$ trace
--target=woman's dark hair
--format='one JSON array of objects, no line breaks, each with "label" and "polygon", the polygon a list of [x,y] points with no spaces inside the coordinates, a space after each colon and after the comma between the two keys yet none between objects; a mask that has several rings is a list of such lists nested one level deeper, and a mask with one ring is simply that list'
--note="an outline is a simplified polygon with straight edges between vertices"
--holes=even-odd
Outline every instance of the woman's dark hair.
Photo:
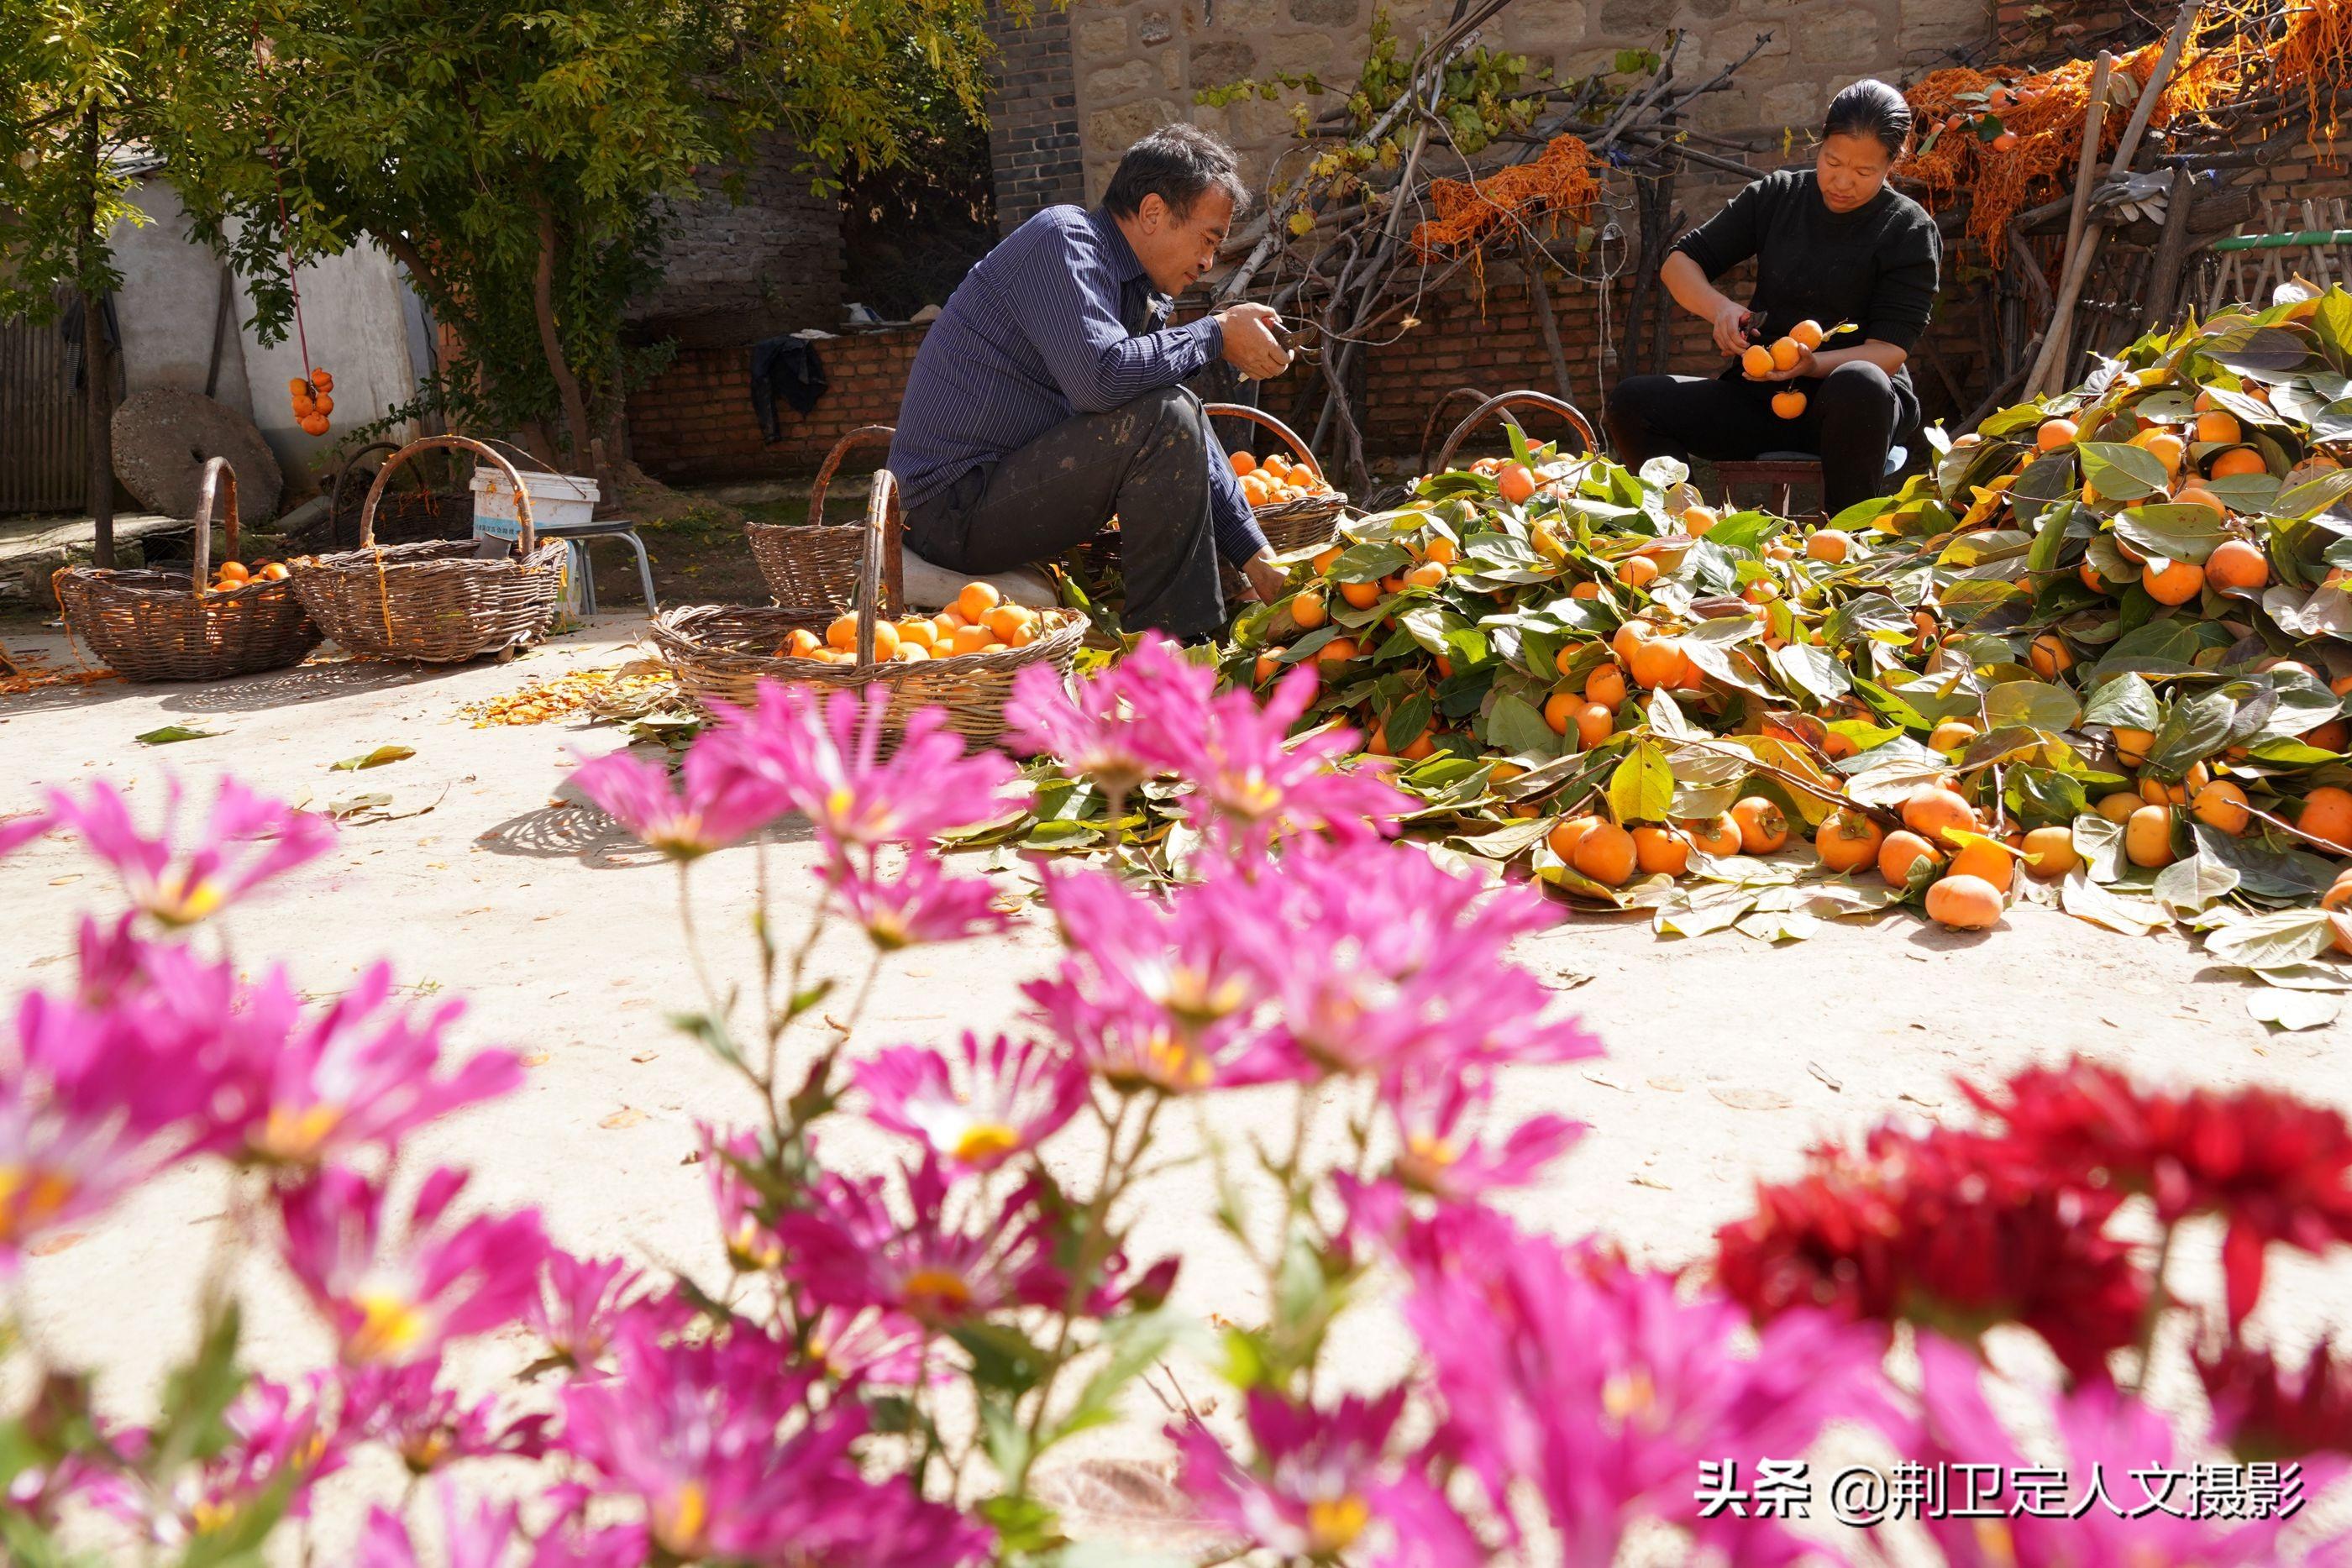
[{"label": "woman's dark hair", "polygon": [[1146,134],[1127,150],[1104,192],[1104,204],[1114,216],[1133,216],[1146,195],[1159,194],[1177,220],[1188,216],[1193,201],[1211,188],[1223,188],[1232,197],[1236,212],[1247,204],[1248,193],[1238,174],[1235,155],[1228,146],[1209,132],[1179,121]]},{"label": "woman's dark hair", "polygon": [[1913,113],[1902,94],[1888,83],[1866,78],[1840,91],[1831,102],[1824,120],[1823,137],[1839,134],[1871,137],[1880,141],[1891,161],[1902,157],[1913,127]]}]

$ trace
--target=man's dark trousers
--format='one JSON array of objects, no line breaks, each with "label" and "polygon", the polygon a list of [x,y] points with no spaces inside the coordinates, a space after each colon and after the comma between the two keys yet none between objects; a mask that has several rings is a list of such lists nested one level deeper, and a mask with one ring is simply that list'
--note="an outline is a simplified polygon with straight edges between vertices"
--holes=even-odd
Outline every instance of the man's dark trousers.
[{"label": "man's dark trousers", "polygon": [[908,542],[917,554],[951,570],[980,576],[1003,571],[1064,554],[1097,533],[1114,513],[1119,519],[1119,549],[1126,593],[1122,622],[1130,633],[1151,627],[1189,642],[1222,632],[1224,613],[1210,505],[1209,463],[1227,461],[1198,397],[1181,386],[1150,392],[1115,410],[1076,415],[986,469],[974,469],[907,518]]}]

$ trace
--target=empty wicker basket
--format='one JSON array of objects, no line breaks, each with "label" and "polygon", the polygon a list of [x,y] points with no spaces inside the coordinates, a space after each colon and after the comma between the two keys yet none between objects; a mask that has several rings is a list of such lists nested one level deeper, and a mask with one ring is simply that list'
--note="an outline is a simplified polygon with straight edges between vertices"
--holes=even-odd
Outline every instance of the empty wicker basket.
[{"label": "empty wicker basket", "polygon": [[306,612],[289,579],[258,580],[223,591],[209,591],[211,522],[217,488],[226,484],[226,533],[230,559],[236,559],[240,534],[236,477],[226,460],[215,456],[205,465],[195,518],[192,572],[70,568],[57,574],[55,587],[67,625],[110,666],[130,681],[215,680],[297,664],[320,642],[321,632]]},{"label": "empty wicker basket", "polygon": [[[360,549],[292,563],[294,588],[325,633],[352,653],[431,663],[456,663],[522,646],[546,634],[561,601],[567,548],[562,540],[539,542],[532,527],[528,492],[511,463],[478,440],[442,434],[413,442],[383,461],[362,511]],[[516,492],[520,537],[512,557],[482,559],[476,539],[378,546],[373,541],[376,510],[394,469],[418,453],[436,447],[463,448],[498,465]]]},{"label": "empty wicker basket", "polygon": [[[807,523],[795,526],[747,522],[744,529],[760,571],[777,604],[791,606],[830,606],[837,612],[850,607],[856,591],[866,532],[854,524],[825,524],[822,512],[833,476],[847,454],[860,447],[878,444],[887,448],[895,432],[891,425],[873,424],[855,428],[842,436],[829,451],[812,483]],[[894,489],[892,506],[898,506]]]},{"label": "empty wicker basket", "polygon": [[946,708],[949,727],[972,744],[994,743],[1005,734],[1004,708],[1020,669],[1047,661],[1066,675],[1088,623],[1074,611],[1047,610],[1037,639],[1021,647],[909,663],[876,662],[874,631],[879,607],[902,601],[896,570],[898,520],[895,476],[885,467],[873,476],[864,527],[840,528],[863,538],[854,604],[857,613],[857,661],[846,665],[778,654],[789,633],[797,628],[821,632],[840,612],[832,605],[722,606],[688,607],[664,612],[653,622],[652,641],[681,687],[701,704],[751,705],[761,679],[851,690],[879,684],[889,689],[888,727],[895,735],[915,709],[931,704]]}]

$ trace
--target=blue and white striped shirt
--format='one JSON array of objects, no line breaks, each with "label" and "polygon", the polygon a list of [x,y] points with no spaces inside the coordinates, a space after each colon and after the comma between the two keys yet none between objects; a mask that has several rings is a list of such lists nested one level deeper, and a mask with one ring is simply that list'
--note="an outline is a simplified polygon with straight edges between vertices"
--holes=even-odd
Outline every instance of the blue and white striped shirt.
[{"label": "blue and white striped shirt", "polygon": [[[1077,413],[1108,412],[1149,392],[1177,384],[1223,356],[1222,329],[1211,317],[1157,330],[1144,330],[1164,318],[1170,300],[1152,289],[1140,261],[1108,211],[1063,205],[1045,208],[1022,225],[967,273],[926,335],[908,378],[888,459],[911,512],[940,494],[975,467],[989,466]],[[1219,554],[1236,565],[1267,546],[1229,465],[1212,462],[1212,512]]]}]

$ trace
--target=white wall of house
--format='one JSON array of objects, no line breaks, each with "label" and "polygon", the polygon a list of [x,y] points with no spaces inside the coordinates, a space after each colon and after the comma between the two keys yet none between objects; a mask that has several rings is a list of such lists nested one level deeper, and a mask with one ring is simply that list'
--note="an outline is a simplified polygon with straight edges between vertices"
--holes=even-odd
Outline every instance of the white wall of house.
[{"label": "white wall of house", "polygon": [[[265,347],[247,326],[253,306],[241,284],[235,287],[212,396],[254,420],[287,470],[289,496],[300,496],[317,461],[352,428],[382,418],[388,409],[409,401],[429,363],[429,336],[415,329],[422,314],[401,270],[387,254],[365,242],[302,267],[297,274],[310,359],[307,367],[292,329],[279,343]],[[123,283],[115,301],[123,336],[125,376],[130,392],[164,386],[203,393],[213,355],[222,264],[210,249],[190,240],[184,209],[161,172],[143,178],[133,198],[150,221],[120,228],[112,238]],[[332,428],[323,438],[305,434],[292,413],[286,383],[313,367],[325,369],[334,377]]]}]

